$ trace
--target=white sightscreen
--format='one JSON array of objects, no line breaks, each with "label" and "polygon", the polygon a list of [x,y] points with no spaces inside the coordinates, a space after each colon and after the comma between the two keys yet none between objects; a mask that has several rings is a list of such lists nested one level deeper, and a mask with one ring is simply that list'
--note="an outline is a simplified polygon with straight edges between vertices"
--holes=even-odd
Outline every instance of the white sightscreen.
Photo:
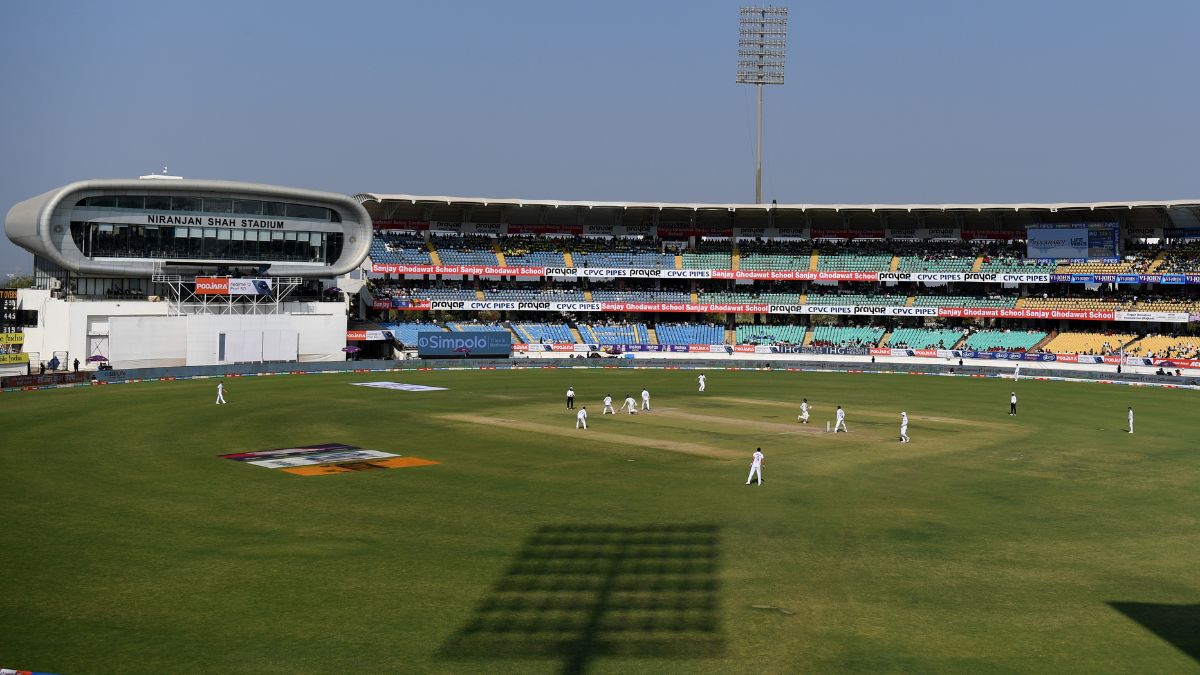
[{"label": "white sightscreen", "polygon": [[299,333],[293,330],[264,330],[262,334],[262,356],[264,361],[296,361],[298,357]]}]

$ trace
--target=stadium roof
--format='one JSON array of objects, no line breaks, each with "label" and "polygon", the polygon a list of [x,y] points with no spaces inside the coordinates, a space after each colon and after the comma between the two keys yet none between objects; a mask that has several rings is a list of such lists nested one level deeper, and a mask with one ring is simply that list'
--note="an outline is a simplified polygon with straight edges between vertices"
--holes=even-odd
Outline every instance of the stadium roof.
[{"label": "stadium roof", "polygon": [[361,202],[403,202],[432,204],[497,206],[495,205],[641,209],[678,210],[754,210],[889,211],[1042,211],[1114,209],[1200,207],[1200,199],[1132,201],[1034,203],[1003,203],[885,204],[881,203],[861,204],[820,204],[804,203],[782,204],[773,202],[768,204],[586,201],[446,196],[442,195],[425,195],[358,193],[354,198]]}]

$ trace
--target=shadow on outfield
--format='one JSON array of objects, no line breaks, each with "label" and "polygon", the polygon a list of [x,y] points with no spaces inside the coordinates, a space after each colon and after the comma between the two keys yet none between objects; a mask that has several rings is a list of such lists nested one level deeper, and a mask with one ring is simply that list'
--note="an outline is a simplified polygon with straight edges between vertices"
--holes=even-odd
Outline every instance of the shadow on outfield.
[{"label": "shadow on outfield", "polygon": [[594,658],[604,656],[675,658],[712,657],[725,652],[718,611],[719,528],[705,524],[641,526],[577,525],[545,526],[536,531],[475,612],[470,622],[442,648],[442,656],[451,659],[552,658],[563,659],[562,673],[583,673]]},{"label": "shadow on outfield", "polygon": [[1109,605],[1195,660],[1200,661],[1200,604],[1184,605],[1171,605],[1129,602],[1110,602]]}]

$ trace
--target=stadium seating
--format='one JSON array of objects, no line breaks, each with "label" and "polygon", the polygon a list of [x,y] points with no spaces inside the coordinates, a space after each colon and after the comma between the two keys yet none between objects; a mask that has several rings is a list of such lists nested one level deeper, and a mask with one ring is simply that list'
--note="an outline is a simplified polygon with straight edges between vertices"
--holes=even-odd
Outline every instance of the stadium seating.
[{"label": "stadium seating", "polygon": [[585,237],[573,241],[570,246],[574,266],[579,267],[604,268],[674,269],[674,256],[661,254],[659,243],[655,241],[621,238],[605,238]]},{"label": "stadium seating", "polygon": [[518,267],[518,266],[533,267],[560,267],[565,266],[565,259],[562,252],[544,251],[532,251],[520,254],[505,254],[505,262],[507,266]]},{"label": "stadium seating", "polygon": [[702,253],[686,252],[682,254],[682,263],[684,269],[730,269],[732,265],[731,256],[731,252],[706,252]]},{"label": "stadium seating", "polygon": [[1168,358],[1200,358],[1200,336],[1178,336],[1148,335],[1125,347],[1125,354],[1145,357]]},{"label": "stadium seating", "polygon": [[1126,274],[1144,272],[1149,264],[1149,260],[1139,259],[1122,261],[1118,263],[1086,262],[1061,265],[1054,271],[1058,273],[1071,274]]},{"label": "stadium seating", "polygon": [[765,241],[745,240],[738,243],[740,258],[740,270],[809,270],[813,245],[810,240]]},{"label": "stadium seating", "polygon": [[421,288],[407,289],[407,296],[414,298],[419,298],[431,300],[443,300],[447,301],[468,300],[473,300],[477,299],[474,289],[459,287],[434,287],[432,288]]},{"label": "stadium seating", "polygon": [[869,347],[876,346],[885,333],[885,329],[881,327],[861,326],[828,326],[820,325],[814,327],[812,345],[817,346],[828,346],[843,347],[862,346]]},{"label": "stadium seating", "polygon": [[959,307],[982,308],[1013,308],[1018,298],[1001,296],[989,297],[950,295],[919,295],[914,298],[914,306],[927,307]]},{"label": "stadium seating", "polygon": [[659,344],[677,345],[684,344],[724,344],[724,329],[719,326],[708,324],[658,324],[655,328]]},{"label": "stadium seating", "polygon": [[1050,309],[1088,311],[1114,311],[1120,308],[1121,304],[1117,299],[1094,296],[1090,297],[1052,298],[1029,297],[1021,299],[1017,306],[1026,309]]},{"label": "stadium seating", "polygon": [[484,291],[485,299],[491,301],[510,301],[515,302],[538,301],[563,302],[583,302],[585,297],[582,290],[574,289],[544,289],[522,288],[494,288]]},{"label": "stadium seating", "polygon": [[821,254],[818,259],[818,271],[849,271],[882,272],[889,271],[893,256],[889,255],[865,255],[843,254],[827,255]]},{"label": "stadium seating", "polygon": [[703,304],[712,304],[716,303],[727,304],[794,304],[799,302],[800,293],[743,293],[719,291],[699,294],[698,301]]},{"label": "stadium seating", "polygon": [[1200,313],[1200,301],[1184,299],[1140,299],[1123,303],[1122,309],[1137,311],[1179,312]]},{"label": "stadium seating", "polygon": [[1131,334],[1112,334],[1077,332],[1062,332],[1055,336],[1042,347],[1045,351],[1057,353],[1100,355],[1119,352],[1123,345],[1133,340],[1138,336]]},{"label": "stadium seating", "polygon": [[592,295],[593,302],[650,302],[691,303],[691,293],[677,291],[649,291],[627,290],[593,290]]},{"label": "stadium seating", "polygon": [[1185,244],[1172,247],[1163,251],[1163,259],[1159,266],[1152,271],[1156,273],[1193,273],[1200,272],[1200,245],[1194,244]]},{"label": "stadium seating", "polygon": [[370,246],[370,257],[373,262],[379,264],[400,264],[423,265],[433,264],[423,236],[414,234],[381,233],[373,237]]},{"label": "stadium seating", "polygon": [[500,324],[490,323],[456,322],[458,323],[449,323],[445,325],[452,331],[488,331],[503,332],[508,334],[514,343],[517,337],[506,327]]},{"label": "stadium seating", "polygon": [[897,348],[928,349],[934,348],[943,349],[951,349],[963,338],[963,331],[959,329],[933,328],[899,328],[892,332],[886,346]]},{"label": "stadium seating", "polygon": [[576,341],[568,325],[564,324],[530,323],[512,323],[512,328],[516,331],[517,335],[528,343],[572,343]]},{"label": "stadium seating", "polygon": [[1057,264],[1053,261],[1028,260],[1015,256],[998,256],[1000,257],[985,258],[981,264],[980,272],[987,273],[1037,273],[1048,274],[1056,271]]},{"label": "stadium seating", "polygon": [[561,238],[549,238],[525,236],[518,237],[505,237],[500,239],[498,244],[508,266],[559,267],[565,266],[565,259],[563,252],[566,240]]},{"label": "stadium seating", "polygon": [[648,329],[644,324],[637,323],[633,324],[602,325],[594,324],[580,324],[579,329],[581,335],[587,343],[603,344],[607,345],[616,344],[645,344],[649,343]]},{"label": "stadium seating", "polygon": [[446,330],[439,325],[432,323],[392,323],[390,324],[380,324],[383,330],[391,331],[395,339],[407,346],[415,345],[417,341],[418,333],[423,332],[438,331],[440,332]]},{"label": "stadium seating", "polygon": [[674,256],[664,256],[659,253],[638,253],[614,252],[612,253],[598,253],[572,254],[575,267],[604,268],[661,269],[674,269]]},{"label": "stadium seating", "polygon": [[765,345],[782,343],[799,345],[803,343],[807,326],[793,325],[739,325],[736,329],[736,339],[739,344],[761,344]]},{"label": "stadium seating", "polygon": [[810,292],[807,296],[807,305],[851,305],[874,306],[906,306],[908,295],[880,294],[855,294]]},{"label": "stadium seating", "polygon": [[972,333],[963,344],[962,348],[977,351],[1005,351],[1022,352],[1031,350],[1035,345],[1046,337],[1046,333],[1039,331],[1015,331],[986,330]]},{"label": "stadium seating", "polygon": [[810,265],[810,255],[793,256],[758,254],[752,254],[740,258],[739,268],[743,270],[808,270]]},{"label": "stadium seating", "polygon": [[943,257],[914,255],[900,257],[897,270],[901,272],[971,272],[975,261],[975,256],[965,257]]},{"label": "stadium seating", "polygon": [[431,238],[443,265],[484,265],[497,266],[499,262],[494,250],[494,240],[485,236],[436,236]]}]

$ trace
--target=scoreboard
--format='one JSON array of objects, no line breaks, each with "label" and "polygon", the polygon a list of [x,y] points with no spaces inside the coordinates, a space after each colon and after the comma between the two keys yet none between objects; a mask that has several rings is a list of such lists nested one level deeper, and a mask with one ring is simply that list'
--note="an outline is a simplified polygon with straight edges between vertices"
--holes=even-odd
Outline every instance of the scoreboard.
[{"label": "scoreboard", "polygon": [[0,365],[22,364],[28,362],[28,355],[20,352],[24,337],[17,307],[17,289],[0,289]]},{"label": "scoreboard", "polygon": [[1119,262],[1120,225],[1115,223],[1104,223],[1045,224],[1028,226],[1026,231],[1027,249],[1026,257],[1030,259],[1049,260]]}]

